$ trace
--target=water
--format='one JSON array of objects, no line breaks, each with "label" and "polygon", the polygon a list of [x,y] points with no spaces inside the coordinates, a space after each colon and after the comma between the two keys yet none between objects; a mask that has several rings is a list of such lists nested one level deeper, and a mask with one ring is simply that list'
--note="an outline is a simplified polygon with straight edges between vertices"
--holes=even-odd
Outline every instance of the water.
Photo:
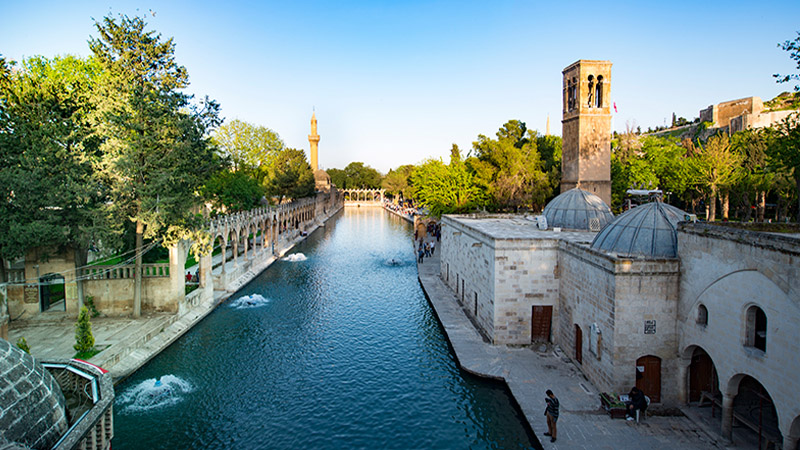
[{"label": "water", "polygon": [[347,209],[290,252],[297,255],[274,264],[166,350],[116,388],[114,449],[333,449],[506,449],[531,448],[531,439],[504,386],[462,373],[457,367],[441,329],[418,284],[411,244],[411,226],[378,208]]}]

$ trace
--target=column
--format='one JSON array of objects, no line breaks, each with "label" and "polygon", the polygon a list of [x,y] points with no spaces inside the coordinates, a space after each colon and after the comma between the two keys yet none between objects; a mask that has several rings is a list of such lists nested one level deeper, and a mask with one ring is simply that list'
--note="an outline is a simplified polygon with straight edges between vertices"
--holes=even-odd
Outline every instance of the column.
[{"label": "column", "polygon": [[691,359],[679,358],[677,362],[678,364],[678,399],[680,403],[685,405],[689,403],[688,388],[688,370],[691,363]]},{"label": "column", "polygon": [[222,247],[222,253],[221,251],[222,258],[221,273],[223,277],[223,284],[225,278],[224,276],[226,272],[226,258],[227,254],[228,234],[228,230],[226,226],[225,230],[225,234],[223,238]]},{"label": "column", "polygon": [[732,441],[733,410],[733,403],[734,397],[724,392],[722,402],[722,412],[721,435],[728,443]]}]

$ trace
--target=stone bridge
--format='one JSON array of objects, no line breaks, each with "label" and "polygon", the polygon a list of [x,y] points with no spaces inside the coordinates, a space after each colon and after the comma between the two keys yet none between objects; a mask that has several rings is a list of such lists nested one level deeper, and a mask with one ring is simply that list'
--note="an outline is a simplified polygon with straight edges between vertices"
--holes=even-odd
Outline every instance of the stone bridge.
[{"label": "stone bridge", "polygon": [[345,189],[340,191],[344,198],[345,205],[382,205],[385,195],[385,189]]}]

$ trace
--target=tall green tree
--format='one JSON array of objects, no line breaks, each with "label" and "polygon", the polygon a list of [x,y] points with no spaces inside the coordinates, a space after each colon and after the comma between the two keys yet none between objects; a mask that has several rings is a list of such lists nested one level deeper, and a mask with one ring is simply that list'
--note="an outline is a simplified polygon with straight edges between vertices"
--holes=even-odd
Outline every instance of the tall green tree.
[{"label": "tall green tree", "polygon": [[307,197],[313,195],[315,191],[315,184],[314,175],[303,151],[290,148],[279,151],[273,164],[271,165],[266,188],[268,195],[281,199],[295,199]]},{"label": "tall green tree", "polygon": [[517,210],[525,206],[535,209],[542,209],[552,189],[549,178],[543,170],[543,164],[536,146],[536,136],[529,132],[524,122],[516,120],[510,120],[496,133],[497,139],[492,139],[480,134],[473,144],[473,150],[480,161],[490,164],[489,166],[472,163],[473,168],[481,174],[481,179],[485,179],[487,169],[491,169],[491,178],[488,191],[496,208]]},{"label": "tall green tree", "polygon": [[[796,69],[800,72],[800,32],[797,32],[797,37],[793,40],[787,40],[777,45],[783,50],[789,52],[791,61],[792,59],[796,64]],[[800,73],[794,73],[792,74],[774,74],[773,76],[776,80],[777,83],[785,83],[793,80],[800,81]],[[793,88],[800,93],[800,84],[796,84]],[[794,98],[798,99],[797,94]]]},{"label": "tall green tree", "polygon": [[704,192],[706,200],[706,214],[707,220],[712,221],[716,220],[716,200],[721,189],[733,185],[741,175],[741,156],[732,150],[730,146],[730,140],[726,134],[719,134],[710,138],[705,145],[700,145],[700,150],[690,163],[690,173],[696,185]]},{"label": "tall green tree", "polygon": [[769,148],[769,154],[774,165],[788,174],[794,179],[795,185],[795,194],[798,199],[797,221],[800,222],[800,113],[796,113],[786,118],[775,127],[773,143]]},{"label": "tall green tree", "polygon": [[410,193],[410,178],[414,171],[415,167],[412,165],[401,165],[397,169],[389,171],[382,181],[381,185],[383,189],[385,189],[387,194],[394,196],[399,196],[405,199]]},{"label": "tall green tree", "polygon": [[99,134],[103,137],[101,170],[111,188],[109,210],[118,219],[131,221],[135,224],[136,242],[136,271],[133,316],[138,317],[141,312],[141,275],[143,238],[172,240],[189,235],[198,228],[191,210],[201,200],[198,191],[209,176],[217,170],[214,151],[207,138],[208,131],[219,124],[218,105],[206,98],[200,107],[193,104],[190,96],[182,91],[189,85],[187,69],[175,62],[175,45],[172,39],[163,40],[160,34],[145,29],[147,23],[141,18],[122,15],[118,18],[106,17],[95,25],[100,36],[90,38],[89,45],[106,74],[97,91]]},{"label": "tall green tree", "polygon": [[213,139],[219,150],[222,154],[230,157],[233,171],[244,170],[261,183],[269,171],[269,165],[273,162],[279,152],[285,148],[285,144],[276,132],[266,127],[255,125],[239,120],[232,120],[220,126],[215,132]]},{"label": "tall green tree", "polygon": [[411,178],[413,189],[413,197],[418,205],[428,208],[431,214],[440,218],[442,214],[461,213],[482,207],[486,204],[486,195],[474,181],[473,176],[462,159],[459,150],[455,145],[450,164],[446,165],[440,160],[430,159],[417,167]]},{"label": "tall green tree", "polygon": [[[98,161],[100,141],[94,134],[91,118],[95,107],[90,98],[103,73],[97,60],[66,56],[55,58],[33,57],[23,62],[19,70],[11,74],[5,61],[0,61],[0,198],[5,199],[0,204],[0,278],[4,279],[2,259],[20,257],[31,247],[68,247],[75,251],[75,262],[78,267],[85,264],[89,245],[95,240],[107,240],[108,221],[99,208],[105,201],[106,190],[95,174],[94,165]],[[79,304],[83,298],[83,283],[79,280],[77,285]]]},{"label": "tall green tree", "polygon": [[221,170],[210,177],[203,187],[202,192],[205,198],[209,200],[217,209],[227,212],[247,211],[257,206],[262,197],[265,193],[265,188],[260,182],[243,171],[237,171]]},{"label": "tall green tree", "polygon": [[377,189],[381,187],[382,175],[377,170],[361,162],[352,162],[344,168],[345,180],[345,188],[352,189]]}]

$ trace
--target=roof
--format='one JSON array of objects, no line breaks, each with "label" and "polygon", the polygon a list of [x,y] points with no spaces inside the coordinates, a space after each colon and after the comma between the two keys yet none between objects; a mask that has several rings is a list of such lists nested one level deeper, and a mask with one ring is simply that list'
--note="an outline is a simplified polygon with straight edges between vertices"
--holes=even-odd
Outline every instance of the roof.
[{"label": "roof", "polygon": [[609,207],[601,198],[594,194],[579,188],[574,188],[559,195],[548,203],[543,212],[547,220],[548,227],[558,227],[575,230],[587,230],[598,231],[605,225],[613,220],[614,216]]},{"label": "roof", "polygon": [[625,255],[639,255],[653,257],[677,257],[677,223],[684,220],[686,213],[681,209],[656,201],[633,208],[622,214],[604,228],[597,235],[592,243],[592,248]]}]

